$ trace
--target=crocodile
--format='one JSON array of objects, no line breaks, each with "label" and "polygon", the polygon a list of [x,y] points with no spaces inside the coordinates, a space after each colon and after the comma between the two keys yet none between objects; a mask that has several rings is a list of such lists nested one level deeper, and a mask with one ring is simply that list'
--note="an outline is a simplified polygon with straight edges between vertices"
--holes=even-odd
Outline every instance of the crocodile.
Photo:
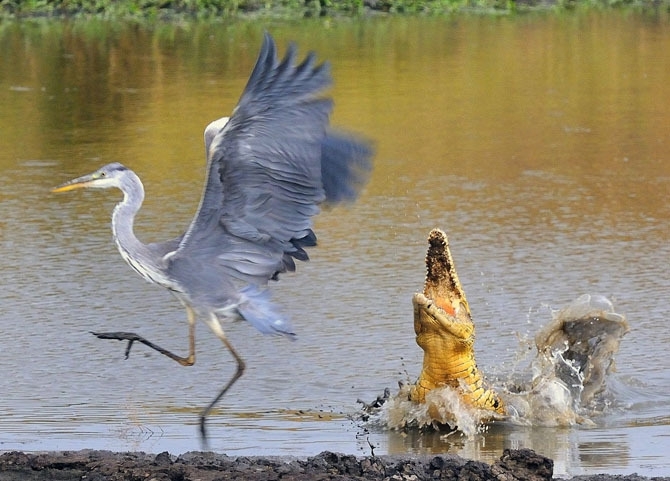
[{"label": "crocodile", "polygon": [[[413,295],[414,323],[417,343],[424,352],[422,370],[416,382],[409,387],[409,402],[426,405],[428,417],[439,423],[453,424],[453,416],[442,407],[439,398],[428,396],[432,390],[449,386],[465,405],[479,411],[479,417],[482,421],[504,418],[512,414],[518,415],[524,405],[530,406],[546,402],[542,387],[560,386],[570,392],[578,412],[582,407],[597,406],[606,388],[607,377],[615,368],[614,358],[622,338],[630,329],[624,315],[616,314],[610,301],[601,296],[584,295],[563,309],[554,313],[554,319],[535,336],[537,357],[533,364],[536,374],[527,386],[520,385],[498,392],[488,386],[482,373],[477,366],[474,350],[475,328],[470,309],[454,265],[447,236],[442,230],[435,228],[429,233],[426,259],[426,277],[423,291]],[[569,417],[579,422],[580,416]]]},{"label": "crocodile", "polygon": [[418,379],[411,387],[409,393],[410,400],[417,403],[425,402],[427,392],[439,387],[449,386],[455,389],[465,403],[475,408],[497,414],[505,414],[505,406],[499,395],[486,384],[483,376],[476,363],[474,352],[475,328],[470,309],[458,277],[449,247],[447,235],[441,230],[436,228],[431,231],[428,238],[429,245],[425,261],[427,270],[423,292],[415,294],[412,299],[414,311],[414,326],[417,344],[424,350],[423,367]]}]

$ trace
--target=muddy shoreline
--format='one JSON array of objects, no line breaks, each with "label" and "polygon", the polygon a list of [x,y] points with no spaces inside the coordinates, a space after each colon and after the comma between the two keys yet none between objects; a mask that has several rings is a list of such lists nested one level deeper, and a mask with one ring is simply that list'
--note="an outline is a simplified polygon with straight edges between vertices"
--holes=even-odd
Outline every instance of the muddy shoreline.
[{"label": "muddy shoreline", "polygon": [[[360,457],[327,452],[308,458],[274,457],[234,457],[206,452],[191,452],[176,456],[165,452],[158,455],[134,452],[124,453],[92,450],[40,453],[6,452],[0,456],[0,481],[75,480],[98,481],[106,480],[119,481],[187,481],[243,480],[254,481],[285,480],[290,481],[325,480],[347,480],[420,481],[425,480],[494,481],[548,481],[553,479],[553,461],[527,449],[505,451],[499,460],[492,464],[464,459],[455,455],[427,456],[372,456]],[[670,481],[670,478],[647,478],[632,474],[627,476],[599,474],[570,478],[576,481],[607,481],[612,480],[641,481],[645,480]]]}]

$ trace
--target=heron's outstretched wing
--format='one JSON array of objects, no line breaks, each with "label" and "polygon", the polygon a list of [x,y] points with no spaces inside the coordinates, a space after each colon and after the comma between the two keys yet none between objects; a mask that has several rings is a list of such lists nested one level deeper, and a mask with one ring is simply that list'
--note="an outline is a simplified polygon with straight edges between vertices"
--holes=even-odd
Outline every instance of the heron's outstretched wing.
[{"label": "heron's outstretched wing", "polygon": [[[228,274],[254,284],[264,284],[277,273],[295,269],[293,258],[307,260],[307,255],[302,248],[315,245],[316,239],[311,229],[311,217],[318,212],[318,205],[326,198],[322,176],[321,156],[333,100],[322,96],[322,92],[332,83],[327,64],[317,65],[311,52],[299,66],[295,64],[296,50],[292,45],[281,62],[277,59],[275,43],[270,35],[266,34],[257,62],[238,104],[225,126],[214,136],[208,128],[208,171],[205,189],[199,208],[174,257],[207,256]],[[343,187],[333,180],[326,189],[339,192],[335,197],[346,197]],[[345,149],[350,158],[355,160],[354,149]]]}]

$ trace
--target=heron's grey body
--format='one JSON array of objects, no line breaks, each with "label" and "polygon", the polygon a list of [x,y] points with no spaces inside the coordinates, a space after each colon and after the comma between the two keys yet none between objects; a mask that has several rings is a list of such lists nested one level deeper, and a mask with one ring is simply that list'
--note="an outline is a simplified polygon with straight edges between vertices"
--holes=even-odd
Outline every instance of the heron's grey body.
[{"label": "heron's grey body", "polygon": [[189,357],[179,357],[132,333],[101,333],[98,337],[129,340],[128,352],[133,341],[140,341],[185,365],[194,364],[194,322],[200,317],[224,343],[238,361],[238,371],[201,415],[201,434],[205,438],[204,422],[207,413],[242,373],[245,364],[225,336],[220,322],[231,317],[242,317],[263,333],[293,336],[292,327],[270,300],[266,285],[281,273],[295,270],[295,260],[309,260],[305,249],[317,245],[311,221],[323,201],[334,203],[355,198],[371,167],[371,149],[367,143],[327,130],[333,101],[321,94],[332,83],[327,64],[316,65],[312,53],[300,64],[295,66],[295,48],[291,46],[281,63],[277,58],[274,40],[266,33],[257,62],[239,102],[231,117],[212,122],[205,130],[207,174],[204,190],[195,216],[183,235],[163,243],[144,244],[134,235],[133,220],[144,199],[144,190],[139,176],[119,163],[108,164],[94,173],[69,182],[54,190],[65,191],[81,187],[120,188],[125,197],[114,209],[112,220],[114,239],[121,254],[131,267],[147,280],[170,289],[186,308],[189,322]]}]

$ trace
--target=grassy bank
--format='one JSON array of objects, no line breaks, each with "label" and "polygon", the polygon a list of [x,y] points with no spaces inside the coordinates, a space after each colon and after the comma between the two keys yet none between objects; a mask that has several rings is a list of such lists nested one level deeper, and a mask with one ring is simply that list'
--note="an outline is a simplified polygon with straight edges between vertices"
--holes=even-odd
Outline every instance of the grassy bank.
[{"label": "grassy bank", "polygon": [[91,15],[109,18],[125,18],[129,17],[150,18],[190,17],[205,18],[260,13],[289,15],[294,17],[334,15],[358,15],[374,13],[407,14],[441,14],[461,11],[504,12],[534,9],[552,9],[561,10],[582,7],[599,8],[625,8],[670,11],[670,0],[173,0],[0,0],[0,17],[63,16],[86,16]]}]

